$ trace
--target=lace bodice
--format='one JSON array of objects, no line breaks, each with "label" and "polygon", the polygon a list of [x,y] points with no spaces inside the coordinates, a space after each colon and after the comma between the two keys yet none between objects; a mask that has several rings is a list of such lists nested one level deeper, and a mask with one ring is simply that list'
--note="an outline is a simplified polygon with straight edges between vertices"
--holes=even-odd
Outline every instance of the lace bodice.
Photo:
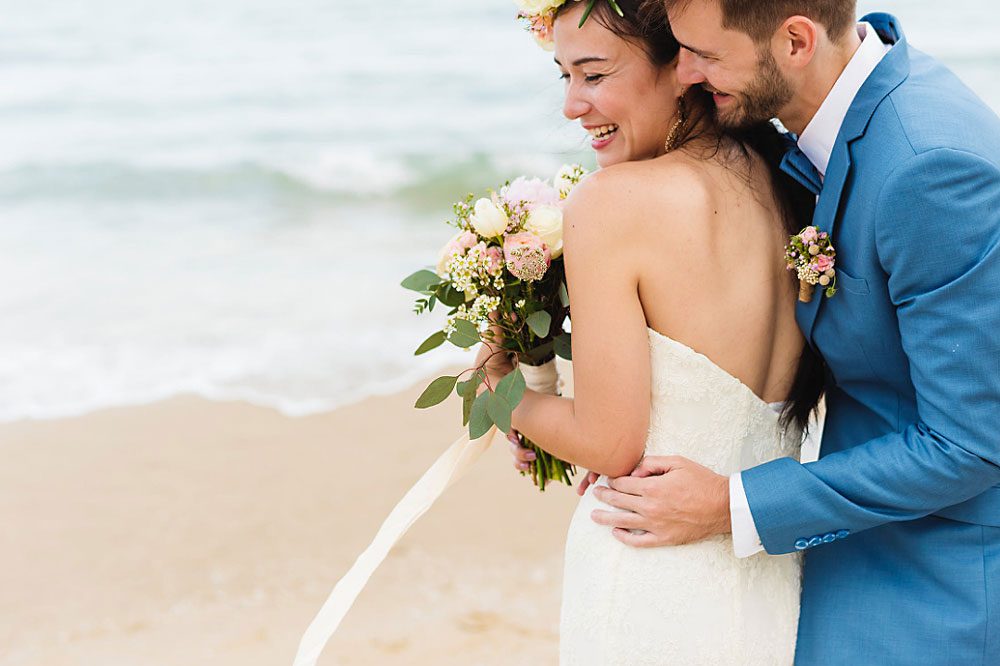
[{"label": "lace bodice", "polygon": [[[562,665],[791,666],[793,659],[798,613],[801,565],[799,556],[772,557],[764,553],[745,559],[736,559],[728,535],[685,546],[637,549],[626,546],[589,518],[594,509],[610,510],[587,491],[571,521],[567,544],[561,631],[561,661]],[[783,433],[775,410],[734,377],[692,349],[649,328],[651,379],[650,422],[645,455],[682,455],[726,475],[781,456],[797,456],[801,438],[798,432]]]},{"label": "lace bodice", "polygon": [[738,379],[723,370],[704,355],[649,328],[651,367],[651,407],[649,432],[646,449],[647,455],[681,455],[705,465],[720,474],[727,475],[782,456],[797,456],[802,433],[795,431],[786,434],[779,429],[779,414]]}]

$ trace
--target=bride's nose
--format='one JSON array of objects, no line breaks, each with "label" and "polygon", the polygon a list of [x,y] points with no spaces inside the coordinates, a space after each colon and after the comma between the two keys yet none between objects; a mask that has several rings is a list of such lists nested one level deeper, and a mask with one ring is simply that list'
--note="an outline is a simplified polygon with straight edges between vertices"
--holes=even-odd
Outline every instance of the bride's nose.
[{"label": "bride's nose", "polygon": [[567,89],[563,107],[563,113],[566,118],[570,120],[575,120],[587,114],[591,109],[591,105],[584,97],[580,95],[576,87],[570,86]]}]

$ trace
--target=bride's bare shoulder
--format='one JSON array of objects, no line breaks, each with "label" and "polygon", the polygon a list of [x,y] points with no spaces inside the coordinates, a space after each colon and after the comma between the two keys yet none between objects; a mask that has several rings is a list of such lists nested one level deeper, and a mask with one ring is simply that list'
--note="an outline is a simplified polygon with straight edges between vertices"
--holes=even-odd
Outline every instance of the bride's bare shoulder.
[{"label": "bride's bare shoulder", "polygon": [[593,173],[577,186],[565,203],[566,234],[600,234],[613,229],[617,238],[632,231],[639,234],[648,233],[651,219],[655,219],[658,225],[672,226],[676,223],[688,226],[691,221],[711,217],[716,202],[711,177],[701,165],[673,154],[650,160],[617,164]]}]

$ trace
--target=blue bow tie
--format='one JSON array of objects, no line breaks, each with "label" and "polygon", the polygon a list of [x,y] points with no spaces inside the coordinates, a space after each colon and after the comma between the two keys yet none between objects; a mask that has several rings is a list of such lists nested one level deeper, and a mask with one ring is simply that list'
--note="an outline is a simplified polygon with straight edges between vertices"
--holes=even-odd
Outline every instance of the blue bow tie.
[{"label": "blue bow tie", "polygon": [[819,195],[823,181],[820,173],[816,167],[795,143],[793,138],[789,136],[790,149],[785,153],[779,168],[805,187],[815,195]]}]

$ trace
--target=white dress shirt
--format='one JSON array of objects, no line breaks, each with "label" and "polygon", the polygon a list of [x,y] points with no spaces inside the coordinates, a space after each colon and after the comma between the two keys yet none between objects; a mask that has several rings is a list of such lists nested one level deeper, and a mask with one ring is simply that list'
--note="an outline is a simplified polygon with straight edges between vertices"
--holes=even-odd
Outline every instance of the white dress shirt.
[{"label": "white dress shirt", "polygon": [[[858,25],[858,35],[863,41],[812,119],[799,137],[798,145],[824,178],[835,142],[849,109],[862,86],[892,46],[883,43],[871,25],[863,22]],[[729,485],[732,534],[735,554],[740,558],[748,557],[764,550],[748,503],[740,472],[730,476]]]}]

